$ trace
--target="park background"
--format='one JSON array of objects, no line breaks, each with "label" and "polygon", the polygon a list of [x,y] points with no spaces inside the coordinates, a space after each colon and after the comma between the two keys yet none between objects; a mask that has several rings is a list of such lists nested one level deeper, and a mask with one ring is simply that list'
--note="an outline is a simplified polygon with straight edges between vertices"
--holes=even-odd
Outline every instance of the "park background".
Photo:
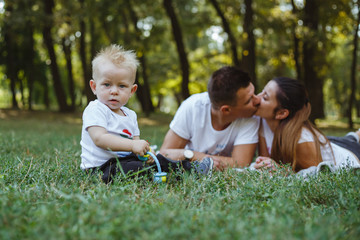
[{"label": "park background", "polygon": [[129,1],[91,0],[0,0],[0,107],[27,110],[48,110],[64,112],[82,111],[89,101],[94,99],[88,83],[91,78],[91,61],[101,48],[115,43],[135,51],[141,63],[137,76],[138,90],[136,96],[129,103],[129,107],[144,113],[163,112],[173,114],[181,102],[191,94],[206,91],[207,82],[212,72],[224,65],[236,65],[249,72],[258,93],[268,81],[275,76],[286,76],[296,78],[306,86],[312,106],[312,120],[324,118],[344,119],[351,129],[360,114],[359,73],[359,57],[358,44],[360,11],[358,0],[209,0],[157,0],[151,1],[133,0]]},{"label": "park background", "polygon": [[122,175],[111,185],[104,185],[97,176],[89,176],[80,170],[80,156],[81,112],[94,97],[88,86],[91,75],[91,60],[102,47],[115,43],[136,51],[141,64],[137,74],[138,92],[127,105],[138,112],[141,136],[152,144],[160,146],[173,114],[181,102],[189,95],[206,90],[207,82],[212,72],[224,65],[236,65],[248,71],[258,93],[273,76],[290,76],[303,82],[308,90],[313,109],[312,120],[328,135],[341,136],[349,130],[360,127],[359,116],[360,111],[358,46],[359,26],[359,0],[113,0],[0,0],[0,239],[241,239],[357,239],[360,234],[360,172],[344,171],[334,174],[325,172],[316,177],[304,180],[292,175],[286,178],[282,175],[252,172],[240,174],[235,171],[215,172],[212,178],[199,178],[194,174],[170,175],[166,184],[156,184],[144,178],[129,179]]}]

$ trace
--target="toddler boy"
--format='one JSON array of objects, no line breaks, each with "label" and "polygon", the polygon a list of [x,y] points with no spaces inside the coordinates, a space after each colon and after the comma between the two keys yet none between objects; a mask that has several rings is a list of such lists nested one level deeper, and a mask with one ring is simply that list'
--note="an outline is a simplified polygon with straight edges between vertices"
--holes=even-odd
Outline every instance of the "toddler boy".
[{"label": "toddler boy", "polygon": [[[102,180],[106,183],[110,182],[112,179],[120,170],[116,163],[119,162],[125,174],[131,171],[136,172],[150,165],[137,159],[137,155],[145,155],[150,149],[148,141],[140,139],[140,132],[138,126],[136,113],[124,106],[137,89],[135,82],[136,71],[139,63],[134,52],[125,50],[120,45],[112,45],[99,52],[92,62],[93,72],[92,80],[90,80],[90,86],[93,92],[98,98],[94,101],[90,102],[83,112],[83,121],[81,143],[82,150],[80,167],[85,170],[90,170],[94,171],[101,170],[103,173]],[[159,154],[158,158],[164,170],[168,170],[169,164],[178,168],[178,162],[167,159]],[[212,169],[212,162],[205,164],[205,161],[200,167],[206,170],[206,174]],[[190,161],[181,163],[186,170],[191,168]]]}]

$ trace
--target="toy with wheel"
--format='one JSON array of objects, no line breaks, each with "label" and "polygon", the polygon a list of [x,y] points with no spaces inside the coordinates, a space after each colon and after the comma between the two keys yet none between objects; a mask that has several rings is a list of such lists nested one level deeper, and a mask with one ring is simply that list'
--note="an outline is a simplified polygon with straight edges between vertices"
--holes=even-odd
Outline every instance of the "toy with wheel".
[{"label": "toy with wheel", "polygon": [[154,174],[154,182],[159,183],[166,182],[167,180],[167,173],[161,171],[161,167],[159,162],[156,156],[156,155],[149,151],[150,152],[146,152],[148,153],[142,156],[138,156],[139,160],[143,161],[147,161],[150,155],[153,158],[157,166],[158,172]]}]

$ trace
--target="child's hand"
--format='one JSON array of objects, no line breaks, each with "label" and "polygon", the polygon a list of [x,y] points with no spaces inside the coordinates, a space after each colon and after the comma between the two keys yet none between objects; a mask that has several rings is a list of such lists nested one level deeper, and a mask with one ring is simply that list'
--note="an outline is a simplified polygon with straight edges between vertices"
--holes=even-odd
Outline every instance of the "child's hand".
[{"label": "child's hand", "polygon": [[149,164],[149,165],[154,163],[155,161],[151,155],[147,158],[149,159],[145,162],[148,164]]},{"label": "child's hand", "polygon": [[[149,155],[148,160],[145,162],[148,164],[153,164],[155,161],[151,155]],[[149,151],[155,155],[156,157],[156,153],[155,152],[151,147]]]},{"label": "child's hand", "polygon": [[143,156],[144,155],[149,151],[150,147],[148,142],[144,140],[133,140],[132,152],[137,155]]}]

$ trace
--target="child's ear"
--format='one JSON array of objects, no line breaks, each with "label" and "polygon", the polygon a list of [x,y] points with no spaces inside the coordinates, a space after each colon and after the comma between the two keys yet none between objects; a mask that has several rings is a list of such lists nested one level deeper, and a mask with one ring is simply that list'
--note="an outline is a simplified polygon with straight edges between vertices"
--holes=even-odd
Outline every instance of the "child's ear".
[{"label": "child's ear", "polygon": [[287,109],[281,109],[277,111],[275,115],[275,119],[280,120],[287,118],[289,115],[289,110]]},{"label": "child's ear", "polygon": [[131,94],[134,94],[136,91],[138,87],[138,85],[137,84],[133,84],[132,88],[131,89]]},{"label": "child's ear", "polygon": [[96,82],[95,81],[91,79],[89,82],[90,86],[91,89],[94,94],[96,94]]}]

